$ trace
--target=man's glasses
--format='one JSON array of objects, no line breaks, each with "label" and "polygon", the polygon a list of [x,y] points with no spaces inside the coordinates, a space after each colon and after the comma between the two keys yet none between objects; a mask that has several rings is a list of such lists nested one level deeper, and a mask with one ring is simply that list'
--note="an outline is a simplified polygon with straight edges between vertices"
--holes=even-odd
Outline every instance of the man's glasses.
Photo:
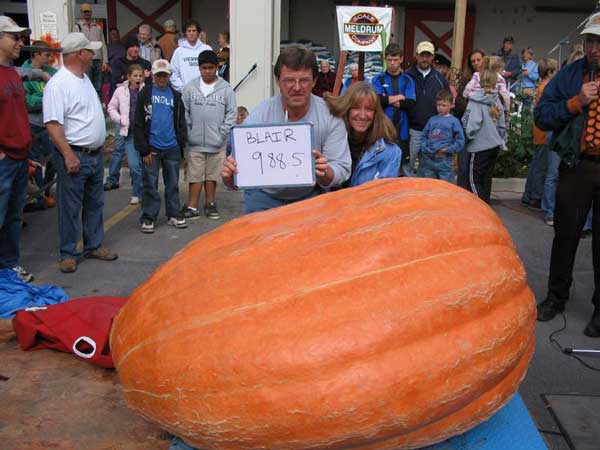
[{"label": "man's glasses", "polygon": [[312,84],[313,80],[312,78],[302,78],[298,79],[290,78],[285,77],[287,78],[282,78],[280,79],[280,83],[284,85],[286,88],[290,88],[295,86],[297,83],[300,87],[304,88],[308,87]]},{"label": "man's glasses", "polygon": [[13,41],[22,41],[22,43],[25,39],[24,35],[7,32],[2,32],[4,33],[0,33],[0,37],[5,36],[5,35],[10,37]]}]

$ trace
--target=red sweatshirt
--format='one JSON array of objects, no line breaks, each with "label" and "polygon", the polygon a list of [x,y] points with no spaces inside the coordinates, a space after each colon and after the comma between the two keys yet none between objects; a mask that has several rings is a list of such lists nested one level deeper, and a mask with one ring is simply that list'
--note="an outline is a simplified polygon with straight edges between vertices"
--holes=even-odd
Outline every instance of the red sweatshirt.
[{"label": "red sweatshirt", "polygon": [[17,71],[11,67],[3,66],[0,65],[0,118],[0,150],[10,157],[14,159],[22,160],[27,158],[32,141],[25,101],[25,93],[21,79]]}]

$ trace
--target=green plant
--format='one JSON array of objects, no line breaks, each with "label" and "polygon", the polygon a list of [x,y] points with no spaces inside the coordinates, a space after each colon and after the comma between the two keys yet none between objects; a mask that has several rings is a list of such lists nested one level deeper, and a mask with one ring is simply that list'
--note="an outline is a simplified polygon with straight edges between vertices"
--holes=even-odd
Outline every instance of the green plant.
[{"label": "green plant", "polygon": [[501,151],[494,169],[494,177],[504,178],[513,177],[525,177],[528,171],[528,167],[534,152],[533,133],[533,110],[530,103],[532,99],[526,98],[518,94],[513,103],[514,106],[508,119],[507,128],[507,143],[508,151]]}]

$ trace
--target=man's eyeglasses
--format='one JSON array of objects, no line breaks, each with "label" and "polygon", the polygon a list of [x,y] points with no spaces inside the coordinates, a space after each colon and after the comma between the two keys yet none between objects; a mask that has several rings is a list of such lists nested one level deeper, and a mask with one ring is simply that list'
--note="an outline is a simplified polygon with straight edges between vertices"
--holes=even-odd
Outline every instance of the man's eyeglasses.
[{"label": "man's eyeglasses", "polygon": [[311,83],[312,85],[313,79],[311,78],[303,78],[299,79],[289,78],[280,78],[280,83],[284,85],[287,89],[288,88],[294,87],[297,83],[301,86],[299,87],[305,88],[310,87]]},{"label": "man's eyeglasses", "polygon": [[24,41],[26,37],[20,34],[19,34],[7,32],[2,32],[1,34],[0,32],[0,37],[7,36],[8,36],[14,41]]}]

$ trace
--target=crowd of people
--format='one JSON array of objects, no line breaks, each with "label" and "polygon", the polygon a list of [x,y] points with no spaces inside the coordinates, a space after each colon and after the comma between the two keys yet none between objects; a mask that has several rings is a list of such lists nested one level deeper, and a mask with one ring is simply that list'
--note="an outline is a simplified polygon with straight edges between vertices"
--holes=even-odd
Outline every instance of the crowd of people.
[{"label": "crowd of people", "polygon": [[[478,49],[471,51],[459,83],[450,83],[450,63],[427,40],[418,44],[411,66],[404,71],[405,56],[399,44],[391,43],[384,49],[385,71],[364,82],[354,66],[340,96],[334,95],[335,77],[328,62],[318,63],[312,51],[293,45],[281,51],[273,70],[279,94],[263,101],[250,112],[236,104],[235,93],[228,82],[229,34],[219,34],[219,53],[211,50],[197,20],[187,20],[179,37],[172,20],[165,22],[165,34],[155,41],[149,26],[141,25],[138,36],[127,38],[121,46],[117,30],[110,30],[111,42],[106,45],[91,17],[91,6],[82,4],[82,19],[62,42],[63,66],[57,71],[47,66],[48,52],[34,52],[26,68],[42,69],[41,80],[20,79],[29,75],[12,70],[9,63],[18,57],[26,30],[7,17],[0,18],[0,67],[5,100],[1,105],[11,110],[11,119],[3,123],[0,144],[1,209],[0,268],[11,268],[28,282],[33,276],[19,265],[19,238],[29,158],[39,161],[43,155],[51,155],[44,174],[36,169],[35,177],[41,187],[56,172],[60,244],[60,271],[75,272],[82,257],[113,261],[119,256],[102,245],[104,191],[118,188],[121,160],[126,153],[133,187],[130,204],[141,204],[141,232],[154,233],[162,206],[157,184],[162,167],[167,224],[179,229],[202,216],[199,203],[204,190],[204,215],[210,219],[220,219],[215,196],[218,179],[232,190],[239,168],[231,149],[231,127],[243,122],[249,125],[306,121],[313,123],[315,185],[244,189],[245,213],[265,210],[381,178],[411,176],[434,178],[458,184],[489,204],[494,167],[500,151],[507,151],[507,130],[515,88],[525,106],[535,107],[536,148],[523,201],[530,206],[545,205],[545,220],[555,228],[548,296],[538,309],[538,320],[549,320],[564,309],[571,283],[574,255],[588,214],[598,195],[596,170],[600,161],[600,138],[596,129],[598,87],[589,71],[600,58],[600,28],[593,23],[584,30],[583,57],[559,70],[558,62],[547,57],[536,63],[533,50],[525,47],[520,58],[513,51],[514,38],[507,36],[495,56]],[[111,95],[107,110],[118,131],[106,181],[102,158],[106,129],[98,80],[110,71]],[[584,333],[600,337],[600,294],[594,293],[594,315]],[[179,168],[183,158],[188,189],[187,204],[180,204]],[[600,284],[600,246],[594,252],[595,280]],[[592,211],[594,223],[599,221],[600,205]],[[76,248],[80,233],[83,237],[83,252]]]}]

